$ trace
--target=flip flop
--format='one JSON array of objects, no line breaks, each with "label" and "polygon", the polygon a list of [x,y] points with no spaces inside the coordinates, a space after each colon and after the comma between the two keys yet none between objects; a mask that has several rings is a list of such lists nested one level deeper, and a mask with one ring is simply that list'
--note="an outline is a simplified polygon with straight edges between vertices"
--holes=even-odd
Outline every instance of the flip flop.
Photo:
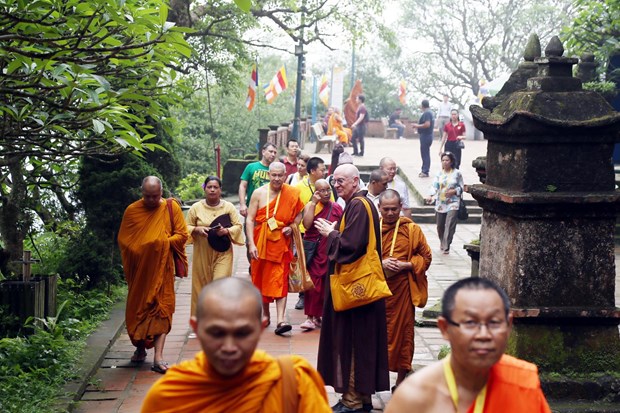
[{"label": "flip flop", "polygon": [[151,367],[151,371],[161,374],[165,374],[167,372],[168,368],[168,363],[164,361],[154,363]]},{"label": "flip flop", "polygon": [[275,334],[278,335],[283,335],[283,334],[292,330],[292,326],[286,322],[281,322],[280,324],[279,322],[275,330]]},{"label": "flip flop", "polygon": [[140,364],[144,362],[147,356],[147,352],[145,350],[139,351],[141,350],[136,350],[130,360],[132,362],[130,363]]}]

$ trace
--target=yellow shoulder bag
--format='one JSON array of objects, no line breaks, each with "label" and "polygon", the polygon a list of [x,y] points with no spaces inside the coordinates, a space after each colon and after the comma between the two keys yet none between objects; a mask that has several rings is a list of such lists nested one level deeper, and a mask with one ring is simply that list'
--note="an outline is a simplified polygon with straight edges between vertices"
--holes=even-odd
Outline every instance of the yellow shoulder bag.
[{"label": "yellow shoulder bag", "polygon": [[[334,311],[343,311],[362,306],[392,295],[384,276],[381,259],[376,249],[376,237],[373,217],[368,200],[362,197],[357,197],[365,206],[369,219],[369,238],[366,253],[353,263],[345,264],[336,264],[334,274],[330,275],[330,285]],[[345,227],[345,216],[343,216],[339,229],[342,234]]]}]

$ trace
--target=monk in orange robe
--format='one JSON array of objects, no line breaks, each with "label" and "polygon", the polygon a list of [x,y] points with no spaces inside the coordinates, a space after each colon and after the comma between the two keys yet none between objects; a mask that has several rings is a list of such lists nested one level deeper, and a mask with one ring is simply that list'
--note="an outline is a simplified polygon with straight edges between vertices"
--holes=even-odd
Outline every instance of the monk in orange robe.
[{"label": "monk in orange robe", "polygon": [[188,235],[182,210],[177,202],[172,202],[172,223],[166,200],[162,199],[162,184],[158,177],[149,176],[144,179],[142,185],[142,199],[129,205],[125,211],[118,235],[118,239],[128,291],[126,307],[126,324],[129,337],[136,350],[131,360],[134,364],[143,362],[146,357],[146,349],[155,348],[152,370],[164,374],[168,364],[162,359],[166,335],[171,330],[172,316],[175,310],[174,273],[173,250],[187,263],[185,245]]},{"label": "monk in orange robe", "polygon": [[143,402],[142,413],[230,413],[280,413],[292,411],[303,413],[331,413],[323,381],[315,369],[304,358],[293,355],[274,358],[256,348],[264,327],[261,322],[262,300],[260,293],[250,282],[233,277],[215,280],[201,291],[196,315],[191,317],[190,324],[200,342],[202,350],[193,360],[183,362],[170,368],[167,374],[152,386]]},{"label": "monk in orange robe", "polygon": [[504,291],[488,279],[473,277],[459,280],[446,290],[442,299],[442,314],[438,319],[438,326],[444,338],[450,342],[452,352],[446,359],[426,367],[410,376],[399,386],[385,409],[385,413],[417,412],[422,413],[466,412],[503,413],[551,413],[540,385],[537,368],[534,364],[504,354],[512,327],[512,317],[509,306],[509,299]]},{"label": "monk in orange robe", "polygon": [[352,132],[350,128],[345,128],[343,125],[343,121],[342,117],[338,108],[334,108],[334,112],[330,117],[328,123],[328,128],[327,135],[336,135],[339,141],[340,142],[346,145],[349,143],[352,135]]},{"label": "monk in orange robe", "polygon": [[277,322],[275,333],[280,335],[293,329],[285,320],[286,299],[288,292],[288,278],[292,257],[291,241],[292,225],[299,225],[304,204],[300,198],[298,189],[283,183],[286,178],[285,165],[279,162],[274,162],[269,167],[269,174],[270,182],[256,190],[252,195],[246,221],[246,227],[248,243],[248,251],[251,258],[251,274],[254,285],[260,290],[263,296],[264,322],[268,326],[270,322],[269,303],[275,300],[277,311]]},{"label": "monk in orange robe", "polygon": [[432,254],[425,237],[419,226],[406,217],[401,217],[402,202],[398,192],[389,188],[381,194],[379,200],[379,208],[382,218],[382,252],[383,266],[388,285],[393,295],[386,298],[386,311],[388,342],[388,362],[389,370],[397,373],[396,383],[393,389],[399,385],[410,371],[414,353],[414,340],[415,306],[424,307],[426,299],[422,304],[419,295],[424,292],[427,297],[427,291],[420,292],[420,287],[427,288],[426,271],[432,262]]}]

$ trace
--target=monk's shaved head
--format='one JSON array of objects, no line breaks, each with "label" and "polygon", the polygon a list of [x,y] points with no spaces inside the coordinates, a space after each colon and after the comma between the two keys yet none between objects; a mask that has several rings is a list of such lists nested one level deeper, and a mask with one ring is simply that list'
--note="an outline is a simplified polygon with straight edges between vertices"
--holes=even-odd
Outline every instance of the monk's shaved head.
[{"label": "monk's shaved head", "polygon": [[383,201],[384,201],[396,199],[400,205],[401,199],[400,194],[396,191],[392,189],[388,189],[381,193],[381,194],[379,198],[379,202],[380,206]]},{"label": "monk's shaved head", "polygon": [[323,189],[330,188],[330,186],[327,180],[325,179],[318,179],[315,183],[315,188],[318,189]]},{"label": "monk's shaved head", "polygon": [[161,180],[158,177],[154,176],[148,176],[143,179],[142,183],[141,188],[143,191],[148,188],[150,189],[151,188],[156,187],[160,189],[158,190],[162,190],[163,188]]},{"label": "monk's shaved head", "polygon": [[387,165],[386,164],[390,163],[394,163],[395,165],[395,161],[391,158],[389,157],[385,157],[381,159],[379,164],[380,168],[381,168]]},{"label": "monk's shaved head", "polygon": [[198,303],[196,311],[196,317],[198,321],[202,318],[209,315],[205,308],[205,303],[209,301],[223,299],[232,302],[238,302],[247,297],[253,298],[253,304],[256,308],[256,315],[259,321],[262,319],[262,298],[260,293],[251,282],[239,278],[231,277],[227,277],[221,279],[215,280],[204,287],[201,292],[198,299]]},{"label": "monk's shaved head", "polygon": [[352,178],[356,177],[359,178],[359,171],[356,166],[355,166],[351,164],[344,164],[339,166],[338,166],[334,172],[334,174],[338,174],[348,178]]},{"label": "monk's shaved head", "polygon": [[269,170],[270,172],[278,170],[279,171],[285,171],[286,169],[285,165],[282,163],[278,161],[274,162],[272,162],[269,166]]}]

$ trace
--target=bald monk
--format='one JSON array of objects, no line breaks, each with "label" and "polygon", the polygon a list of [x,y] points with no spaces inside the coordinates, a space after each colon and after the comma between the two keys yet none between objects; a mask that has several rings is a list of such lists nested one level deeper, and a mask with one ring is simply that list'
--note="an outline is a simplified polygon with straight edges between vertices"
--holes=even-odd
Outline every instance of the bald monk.
[{"label": "bald monk", "polygon": [[388,362],[389,370],[397,373],[396,383],[392,390],[399,386],[411,369],[411,364],[414,353],[414,340],[415,306],[424,307],[427,295],[427,287],[426,272],[432,262],[432,252],[419,226],[406,217],[401,217],[402,202],[398,192],[392,189],[388,189],[379,196],[379,208],[382,218],[382,262],[388,285],[393,295],[386,298],[386,312],[388,339]]},{"label": "bald monk", "polygon": [[288,278],[292,256],[291,239],[292,225],[299,225],[304,204],[300,199],[299,190],[284,183],[286,176],[285,166],[280,162],[273,162],[269,167],[269,183],[259,188],[253,193],[251,198],[246,221],[246,227],[248,243],[248,249],[251,259],[251,270],[252,282],[260,290],[263,297],[263,306],[264,322],[266,326],[270,324],[269,303],[276,300],[277,320],[275,334],[281,335],[291,330],[291,325],[285,321],[286,298],[288,293]]},{"label": "bald monk", "polygon": [[550,409],[540,386],[537,367],[533,364],[504,354],[512,326],[512,316],[509,312],[509,299],[503,290],[487,279],[475,277],[459,280],[445,291],[442,301],[442,314],[438,319],[438,326],[444,338],[450,341],[452,353],[448,358],[424,368],[407,378],[396,390],[384,413],[404,413],[408,412],[425,413],[466,412],[471,413],[479,411],[486,413],[550,413]]},{"label": "bald monk", "polygon": [[[170,368],[168,373],[152,386],[143,402],[142,413],[197,413],[201,412],[216,413],[282,413],[292,411],[303,413],[331,413],[322,379],[313,367],[304,359],[296,355],[283,357],[277,360],[256,348],[262,332],[262,298],[259,291],[249,282],[238,278],[230,277],[216,280],[206,286],[200,293],[196,315],[191,317],[190,324],[200,342],[202,350],[193,360],[183,362]],[[284,409],[283,391],[287,396],[286,401],[291,408]],[[285,362],[283,371],[279,365],[279,361]]]},{"label": "bald monk", "polygon": [[123,217],[118,236],[126,282],[128,286],[128,294],[126,306],[126,324],[129,337],[136,350],[130,361],[134,363],[143,363],[147,355],[146,350],[155,347],[152,371],[163,374],[167,371],[167,364],[163,359],[163,352],[166,336],[170,332],[175,305],[173,250],[187,263],[185,245],[188,235],[182,210],[177,202],[172,202],[173,228],[166,200],[162,199],[162,183],[158,177],[149,176],[143,179],[141,189],[143,198],[128,206]]}]

